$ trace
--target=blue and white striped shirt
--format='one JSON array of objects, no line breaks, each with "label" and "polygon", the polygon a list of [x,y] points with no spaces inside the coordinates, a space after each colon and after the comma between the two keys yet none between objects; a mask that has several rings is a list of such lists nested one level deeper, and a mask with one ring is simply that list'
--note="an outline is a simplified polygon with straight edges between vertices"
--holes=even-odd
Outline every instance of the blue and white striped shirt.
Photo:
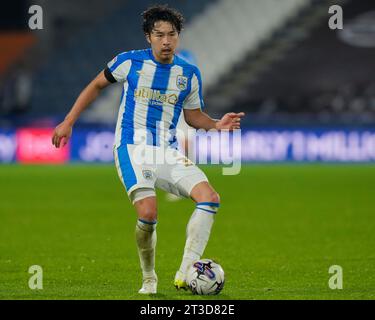
[{"label": "blue and white striped shirt", "polygon": [[163,64],[156,61],[150,48],[121,53],[108,63],[108,68],[116,82],[123,82],[123,88],[117,122],[115,138],[115,147],[125,144],[139,144],[143,143],[156,146],[176,146],[176,138],[175,131],[182,109],[192,109],[203,108],[202,85],[200,72],[198,68],[175,54],[173,64]]}]

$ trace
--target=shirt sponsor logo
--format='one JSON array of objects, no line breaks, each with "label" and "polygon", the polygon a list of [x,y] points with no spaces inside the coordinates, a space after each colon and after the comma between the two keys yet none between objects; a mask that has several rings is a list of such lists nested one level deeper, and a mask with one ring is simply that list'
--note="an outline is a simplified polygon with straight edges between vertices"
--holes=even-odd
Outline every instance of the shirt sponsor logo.
[{"label": "shirt sponsor logo", "polygon": [[158,90],[154,90],[149,88],[143,87],[136,89],[134,93],[135,99],[135,100],[148,103],[149,104],[162,106],[163,104],[167,104],[176,105],[178,98],[176,94],[163,94]]}]

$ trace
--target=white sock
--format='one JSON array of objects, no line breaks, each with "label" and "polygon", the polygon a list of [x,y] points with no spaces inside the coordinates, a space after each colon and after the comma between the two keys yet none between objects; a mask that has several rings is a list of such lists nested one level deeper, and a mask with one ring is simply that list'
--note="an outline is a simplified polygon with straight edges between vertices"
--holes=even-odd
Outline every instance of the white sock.
[{"label": "white sock", "polygon": [[155,250],[157,238],[156,231],[156,222],[149,222],[142,220],[138,220],[136,225],[136,229],[135,233],[136,237],[136,240],[140,262],[141,267],[143,275],[143,279],[148,278],[156,278],[155,267]]},{"label": "white sock", "polygon": [[188,269],[192,264],[195,261],[201,258],[206,247],[214,220],[214,216],[219,208],[219,203],[203,202],[201,203],[197,203],[196,208],[191,217],[187,226],[186,235],[187,238],[186,241],[183,258],[179,271],[185,275]]}]

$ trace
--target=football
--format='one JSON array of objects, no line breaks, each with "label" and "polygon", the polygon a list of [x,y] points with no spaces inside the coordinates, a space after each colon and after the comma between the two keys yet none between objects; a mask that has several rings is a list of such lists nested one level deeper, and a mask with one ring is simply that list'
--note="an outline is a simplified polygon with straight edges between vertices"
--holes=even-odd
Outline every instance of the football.
[{"label": "football", "polygon": [[193,294],[202,295],[215,295],[221,292],[224,286],[224,271],[222,267],[217,263],[210,259],[201,259],[197,261],[189,268],[187,276],[187,283],[189,287]]}]

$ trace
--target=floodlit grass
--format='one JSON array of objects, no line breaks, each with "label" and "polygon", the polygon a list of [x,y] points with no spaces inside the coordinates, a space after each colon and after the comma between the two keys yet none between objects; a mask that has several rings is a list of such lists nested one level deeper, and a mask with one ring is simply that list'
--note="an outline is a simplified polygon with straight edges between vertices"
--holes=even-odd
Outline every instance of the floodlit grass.
[{"label": "floodlit grass", "polygon": [[[221,294],[213,297],[192,296],[189,292],[179,292],[172,286],[173,278],[181,260],[185,238],[185,227],[195,206],[190,199],[167,203],[164,192],[158,193],[158,236],[156,264],[159,279],[158,294],[153,297],[145,297],[136,293],[142,283],[134,237],[136,215],[117,176],[114,166],[92,165],[40,166],[1,165],[0,170],[0,299],[219,299],[375,299],[375,166],[295,165],[249,165],[243,167],[240,176],[222,176],[220,167],[203,167],[211,183],[220,194],[222,201],[204,257],[216,259],[226,271],[226,284]],[[40,265],[43,269],[43,290],[30,290],[28,286],[29,275],[28,268],[32,265]],[[328,286],[329,275],[328,270],[331,265],[340,265],[343,269],[343,290],[331,290]]]}]

